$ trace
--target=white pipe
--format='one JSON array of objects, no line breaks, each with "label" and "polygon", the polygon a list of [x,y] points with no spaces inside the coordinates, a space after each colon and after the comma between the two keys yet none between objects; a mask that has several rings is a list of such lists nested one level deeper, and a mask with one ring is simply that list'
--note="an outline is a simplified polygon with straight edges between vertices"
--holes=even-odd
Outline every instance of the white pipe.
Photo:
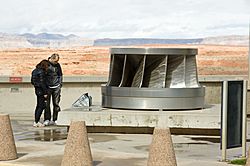
[{"label": "white pipe", "polygon": [[250,63],[250,19],[249,22],[249,36],[247,37],[249,37],[248,41],[249,39],[248,52],[248,80],[250,84],[250,79],[249,81],[250,77],[250,65],[249,67]]},{"label": "white pipe", "polygon": [[[250,19],[249,21],[249,32],[248,36],[249,34],[248,39],[249,40],[248,47],[248,83],[250,83]],[[250,85],[247,86],[250,87]]]},{"label": "white pipe", "polygon": [[226,153],[227,137],[227,109],[228,97],[227,99],[228,95],[228,81],[223,81],[223,96],[222,101],[223,99],[222,112],[222,123],[223,121],[222,126],[222,139],[221,137],[222,141],[222,161],[226,161]]},{"label": "white pipe", "polygon": [[243,83],[243,99],[242,114],[242,157],[246,157],[246,141],[247,137],[246,139],[247,125],[247,88],[248,84],[246,80],[244,80]]}]

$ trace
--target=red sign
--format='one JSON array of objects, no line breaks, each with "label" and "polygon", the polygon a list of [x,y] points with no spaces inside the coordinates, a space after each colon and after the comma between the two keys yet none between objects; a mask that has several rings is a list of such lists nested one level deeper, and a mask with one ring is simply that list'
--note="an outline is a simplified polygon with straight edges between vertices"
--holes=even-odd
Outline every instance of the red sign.
[{"label": "red sign", "polygon": [[14,83],[18,83],[22,82],[22,77],[9,77],[9,82]]}]

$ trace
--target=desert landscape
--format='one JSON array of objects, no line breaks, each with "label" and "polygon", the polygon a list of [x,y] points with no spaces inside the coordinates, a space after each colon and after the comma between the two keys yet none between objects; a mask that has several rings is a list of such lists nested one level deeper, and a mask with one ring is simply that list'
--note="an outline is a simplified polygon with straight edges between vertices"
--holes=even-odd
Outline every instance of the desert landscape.
[{"label": "desert landscape", "polygon": [[[38,63],[43,59],[47,59],[52,53],[59,53],[61,56],[60,62],[62,66],[64,75],[73,76],[81,75],[92,76],[107,76],[109,71],[109,65],[110,61],[109,48],[112,46],[81,46],[83,47],[61,48],[23,48],[1,49],[0,52],[0,76],[29,76],[34,67]],[[218,45],[210,45],[200,44],[196,45],[164,44],[163,45],[155,44],[156,45],[150,44],[152,45],[128,46],[131,47],[149,47],[188,48],[198,48],[197,62],[198,70],[198,75],[238,75],[240,76],[248,74],[248,46]]]}]

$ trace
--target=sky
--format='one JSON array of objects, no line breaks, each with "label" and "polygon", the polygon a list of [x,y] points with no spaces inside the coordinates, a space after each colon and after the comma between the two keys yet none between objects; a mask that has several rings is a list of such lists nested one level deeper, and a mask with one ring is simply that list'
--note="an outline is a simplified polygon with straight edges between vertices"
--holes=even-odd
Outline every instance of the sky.
[{"label": "sky", "polygon": [[86,38],[178,38],[194,38],[214,36],[235,35],[248,35],[249,31],[250,13],[250,0],[7,0],[0,0],[1,5],[0,14],[0,32],[5,33],[13,33],[17,34],[30,33],[58,33],[66,35],[73,34]]}]

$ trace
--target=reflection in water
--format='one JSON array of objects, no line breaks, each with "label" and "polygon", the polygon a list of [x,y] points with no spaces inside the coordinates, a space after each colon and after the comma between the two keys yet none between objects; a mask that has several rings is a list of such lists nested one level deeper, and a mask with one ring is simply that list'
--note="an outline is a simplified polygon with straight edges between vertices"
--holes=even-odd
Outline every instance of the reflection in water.
[{"label": "reflection in water", "polygon": [[205,141],[213,143],[220,143],[220,138],[218,137],[194,137],[190,139],[193,139],[191,140],[200,141]]},{"label": "reflection in water", "polygon": [[35,136],[34,139],[36,141],[55,141],[67,139],[67,132],[65,131],[63,131],[55,129],[44,129],[46,130],[35,131],[34,136]]},{"label": "reflection in water", "polygon": [[204,146],[205,147],[209,145],[208,143],[196,142],[198,143],[175,143],[173,144],[174,148],[178,149],[179,148],[193,148],[198,146],[196,145]]}]

